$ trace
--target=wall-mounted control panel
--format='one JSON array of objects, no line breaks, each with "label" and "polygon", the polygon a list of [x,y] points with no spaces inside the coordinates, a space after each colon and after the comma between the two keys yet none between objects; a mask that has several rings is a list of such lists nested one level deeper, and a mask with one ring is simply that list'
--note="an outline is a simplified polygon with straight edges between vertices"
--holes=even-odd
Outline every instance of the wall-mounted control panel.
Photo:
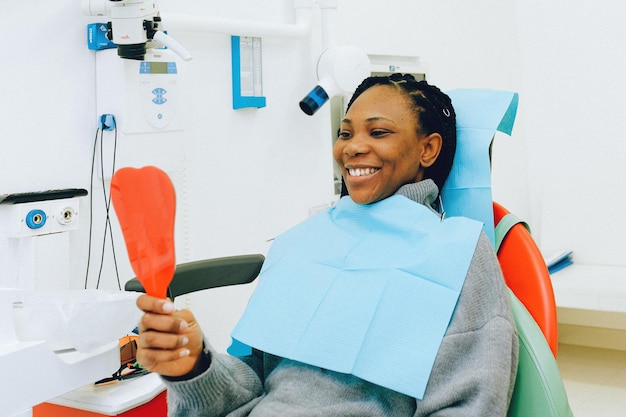
[{"label": "wall-mounted control panel", "polygon": [[139,73],[137,77],[137,81],[139,86],[139,104],[147,123],[156,129],[162,129],[168,126],[176,116],[178,96],[178,72],[176,62],[170,61],[158,61],[143,61],[139,62]]},{"label": "wall-mounted control panel", "polygon": [[61,190],[51,190],[39,192],[32,192],[0,195],[0,236],[15,238],[34,236],[63,232],[78,229],[79,220],[79,197],[87,194],[86,189],[65,189]]},{"label": "wall-mounted control panel", "polygon": [[178,66],[173,54],[165,50],[157,50],[146,54],[145,61],[123,60],[125,75],[125,123],[121,129],[126,133],[141,133],[177,130],[182,130],[181,116],[179,112],[179,101],[180,91]]}]

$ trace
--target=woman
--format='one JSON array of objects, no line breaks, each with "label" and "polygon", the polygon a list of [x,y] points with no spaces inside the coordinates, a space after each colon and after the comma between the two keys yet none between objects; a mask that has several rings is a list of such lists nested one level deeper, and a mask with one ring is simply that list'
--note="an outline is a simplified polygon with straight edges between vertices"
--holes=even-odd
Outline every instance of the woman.
[{"label": "woman", "polygon": [[[450,99],[437,88],[398,73],[388,77],[372,77],[365,80],[351,99],[333,153],[343,175],[345,196],[328,212],[306,221],[276,239],[269,252],[256,291],[233,336],[251,349],[241,358],[216,353],[204,338],[190,311],[174,311],[172,303],[146,296],[138,298],[138,305],[144,312],[137,358],[144,367],[163,376],[168,388],[169,413],[173,416],[505,416],[513,387],[517,364],[517,339],[506,290],[491,243],[472,220],[458,218],[443,221],[438,196],[451,167],[456,145],[455,115]],[[357,329],[364,331],[353,356],[342,356],[351,343],[341,338]],[[263,325],[267,332],[254,332]],[[308,245],[320,239],[320,245]]]}]

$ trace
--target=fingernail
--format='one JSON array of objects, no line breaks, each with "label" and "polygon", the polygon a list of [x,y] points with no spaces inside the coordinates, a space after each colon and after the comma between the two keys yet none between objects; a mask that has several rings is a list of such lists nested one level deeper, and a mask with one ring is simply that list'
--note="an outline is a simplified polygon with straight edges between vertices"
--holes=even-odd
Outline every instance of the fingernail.
[{"label": "fingernail", "polygon": [[186,337],[184,335],[181,339],[181,346],[184,346],[188,344],[189,343],[189,339]]},{"label": "fingernail", "polygon": [[179,326],[179,330],[182,331],[186,330],[188,327],[189,326],[187,322],[183,320],[182,319]]},{"label": "fingernail", "polygon": [[182,357],[185,357],[189,355],[190,354],[190,350],[188,349],[185,349],[181,350],[179,354],[181,358]]},{"label": "fingernail", "polygon": [[163,311],[167,313],[173,312],[174,310],[174,304],[170,302],[165,302],[162,307]]}]

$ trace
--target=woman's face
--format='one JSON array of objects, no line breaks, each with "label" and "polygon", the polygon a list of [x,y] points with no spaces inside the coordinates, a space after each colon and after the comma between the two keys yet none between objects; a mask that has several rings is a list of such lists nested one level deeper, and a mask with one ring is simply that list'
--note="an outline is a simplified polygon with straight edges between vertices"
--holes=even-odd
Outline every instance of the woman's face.
[{"label": "woman's face", "polygon": [[394,194],[403,185],[423,180],[424,169],[435,161],[441,148],[441,136],[437,133],[426,136],[421,132],[412,103],[402,92],[391,86],[378,85],[370,88],[361,94],[352,104],[341,124],[339,137],[333,148],[334,157],[340,168],[350,196],[356,203],[365,204],[377,202]]}]

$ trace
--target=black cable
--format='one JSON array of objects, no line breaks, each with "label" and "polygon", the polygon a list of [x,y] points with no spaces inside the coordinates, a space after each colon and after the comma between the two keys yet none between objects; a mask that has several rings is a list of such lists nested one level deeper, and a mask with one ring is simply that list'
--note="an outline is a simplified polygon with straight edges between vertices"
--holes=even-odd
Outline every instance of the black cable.
[{"label": "black cable", "polygon": [[[109,208],[107,206],[107,220],[109,224],[109,232],[111,240],[112,253],[115,267],[116,277],[118,285],[118,289],[122,290],[120,278],[114,241],[112,228],[110,222],[109,212]],[[117,145],[118,135],[117,124],[114,116],[112,116],[113,122],[115,126],[114,131],[114,144],[112,161],[111,178],[115,172],[116,168]],[[109,200],[108,204],[110,208],[110,201],[111,197],[109,192]]]},{"label": "black cable", "polygon": [[94,143],[92,155],[91,172],[90,180],[89,197],[89,227],[88,250],[87,261],[85,277],[85,282],[84,289],[88,289],[88,283],[89,271],[91,256],[92,235],[93,229],[93,180],[95,169],[95,162],[96,152],[98,140],[98,134],[100,133],[100,129],[98,128],[94,139]]},{"label": "black cable", "polygon": [[100,173],[101,183],[104,195],[105,205],[105,211],[107,214],[105,221],[105,227],[103,235],[103,239],[102,243],[100,264],[99,269],[98,276],[96,284],[96,289],[98,289],[100,284],[101,277],[104,263],[104,259],[106,246],[107,235],[108,221],[108,207],[106,201],[106,186],[104,178],[104,167],[103,144],[103,130],[100,136]]},{"label": "black cable", "polygon": [[[93,233],[93,195],[94,183],[95,165],[98,140],[100,141],[100,176],[101,176],[106,215],[105,224],[105,229],[103,235],[100,263],[96,288],[99,288],[102,274],[106,249],[107,232],[111,240],[112,252],[118,286],[121,291],[121,284],[111,222],[110,217],[111,195],[107,195],[104,171],[104,148],[103,146],[104,130],[99,127],[96,132],[94,142],[92,155],[91,172],[89,193],[90,199],[88,250],[84,289],[88,289],[89,271],[91,264]],[[113,115],[114,129],[114,143],[111,172],[111,178],[115,170],[116,159],[117,151],[117,144],[118,134],[114,116]]]},{"label": "black cable", "polygon": [[[115,247],[110,217],[111,197],[110,192],[107,196],[104,169],[104,162],[103,131],[100,137],[100,158],[101,178],[106,215],[104,232],[102,246],[102,251],[100,265],[96,287],[99,288],[103,268],[107,236],[107,232],[111,240],[111,245],[118,287],[121,291],[121,283],[119,275],[119,271],[117,263]],[[114,123],[114,146],[112,159],[111,176],[112,177],[115,171],[115,167],[117,150],[117,127]]]}]

